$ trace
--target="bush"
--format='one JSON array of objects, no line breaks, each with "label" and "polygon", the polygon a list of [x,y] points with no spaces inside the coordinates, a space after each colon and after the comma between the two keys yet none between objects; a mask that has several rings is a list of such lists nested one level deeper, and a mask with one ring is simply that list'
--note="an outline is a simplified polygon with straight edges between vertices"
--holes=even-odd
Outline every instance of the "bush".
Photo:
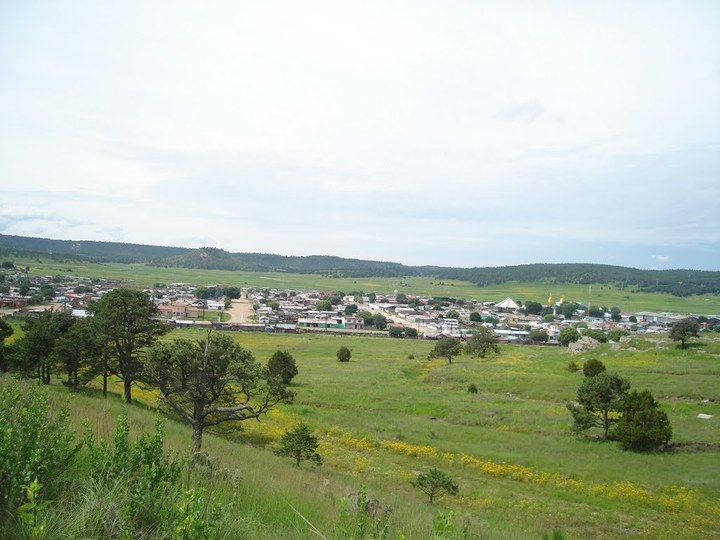
[{"label": "bush", "polygon": [[388,329],[388,333],[390,337],[395,338],[401,338],[405,335],[402,327],[398,326],[392,326]]},{"label": "bush", "polygon": [[432,468],[426,473],[419,473],[416,478],[411,484],[419,489],[424,493],[429,496],[429,501],[432,505],[434,498],[439,496],[444,492],[450,495],[457,495],[459,491],[458,485],[455,482],[448,474],[436,468]]},{"label": "bush", "polygon": [[668,443],[672,435],[672,430],[667,415],[658,409],[658,405],[649,391],[645,390],[641,392],[633,391],[626,396],[622,407],[623,416],[615,427],[614,435],[624,450],[630,450],[638,452],[648,451],[656,449],[660,446]]},{"label": "bush", "polygon": [[352,356],[351,351],[345,346],[341,346],[336,353],[337,358],[341,362],[349,362]]},{"label": "bush", "polygon": [[468,385],[467,390],[468,392],[472,394],[476,394],[478,393],[478,389],[476,384],[472,383]]},{"label": "bush", "polygon": [[629,332],[626,330],[618,328],[614,328],[608,332],[608,340],[618,343],[623,336],[629,335]]},{"label": "bush", "polygon": [[583,337],[589,337],[594,339],[601,343],[605,343],[608,341],[608,337],[606,333],[599,329],[585,329],[582,334]]},{"label": "bush", "polygon": [[45,487],[58,480],[71,467],[74,457],[81,445],[74,443],[75,433],[69,429],[69,412],[64,408],[50,416],[46,391],[35,384],[12,382],[0,388],[0,533],[6,519],[12,520],[17,508],[24,501],[27,488],[33,480]]},{"label": "bush", "polygon": [[299,373],[293,356],[287,351],[276,351],[269,360],[268,363],[267,368],[270,375],[279,377],[285,385],[290,384],[291,380]]},{"label": "bush", "polygon": [[602,362],[598,360],[593,358],[586,361],[583,366],[583,373],[585,377],[595,376],[607,370]]},{"label": "bush", "polygon": [[568,346],[570,343],[578,341],[580,339],[580,335],[576,329],[567,325],[566,327],[563,327],[558,336],[558,342],[564,346]]},{"label": "bush", "polygon": [[550,339],[546,331],[540,328],[531,330],[528,336],[528,339],[533,342],[546,342]]},{"label": "bush", "polygon": [[568,364],[567,368],[569,372],[574,373],[578,371],[580,369],[575,361],[570,361]]},{"label": "bush", "polygon": [[294,429],[286,431],[281,437],[280,442],[280,446],[273,450],[274,454],[283,457],[291,457],[299,468],[302,461],[311,461],[318,465],[322,465],[322,459],[320,455],[317,451],[319,445],[318,438],[312,435],[310,428],[305,424],[301,422]]}]

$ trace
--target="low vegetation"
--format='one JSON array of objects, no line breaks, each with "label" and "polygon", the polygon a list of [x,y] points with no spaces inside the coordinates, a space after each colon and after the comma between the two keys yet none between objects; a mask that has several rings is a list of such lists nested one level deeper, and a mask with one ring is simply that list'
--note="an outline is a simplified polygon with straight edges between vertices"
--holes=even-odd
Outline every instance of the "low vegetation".
[{"label": "low vegetation", "polygon": [[[589,352],[570,356],[564,348],[501,346],[501,354],[477,359],[462,353],[449,364],[445,358],[426,360],[434,342],[344,336],[345,346],[353,349],[353,362],[338,370],[336,336],[309,335],[226,334],[257,358],[268,358],[278,350],[291,351],[299,371],[292,384],[297,394],[294,405],[279,404],[260,422],[244,422],[220,437],[211,430],[203,440],[207,458],[193,460],[194,472],[180,474],[176,488],[165,488],[164,499],[155,493],[151,477],[113,484],[95,482],[87,489],[77,484],[85,473],[74,472],[55,481],[42,476],[24,478],[14,514],[3,536],[34,533],[51,538],[60,525],[78,537],[101,536],[91,524],[104,523],[149,535],[152,526],[162,538],[195,528],[220,537],[289,538],[336,537],[341,530],[384,531],[388,539],[400,531],[408,538],[430,538],[453,512],[449,528],[461,534],[494,538],[539,538],[548,531],[562,531],[568,538],[619,537],[692,538],[712,536],[720,523],[720,481],[714,473],[720,445],[715,421],[720,415],[718,388],[720,342],[715,334],[702,334],[691,348],[679,349],[666,337],[633,337],[619,345],[604,344]],[[621,421],[611,426],[620,441],[622,420],[641,422],[663,411],[672,430],[672,444],[660,429],[651,446],[663,451],[649,454],[623,451],[620,446],[576,437],[569,429],[572,419],[563,405],[575,397],[586,376],[566,369],[569,359],[583,366],[596,359],[610,371],[632,382],[632,389],[649,390],[657,407],[646,398],[637,398],[642,406],[620,410]],[[101,400],[101,379],[73,394],[53,379],[47,387],[50,419],[64,402],[71,412],[67,431],[80,429],[81,418],[88,418],[93,436],[72,438],[71,451],[80,441],[94,440],[70,458],[73,471],[91,470],[90,448],[104,445],[114,454],[114,421],[121,413],[123,382],[111,378],[108,400]],[[313,426],[322,467],[295,467],[295,458],[284,460],[273,454],[284,434],[296,428],[300,422]],[[421,497],[410,481],[434,468],[444,472],[458,485],[458,495],[432,500],[444,517],[434,520],[427,510],[428,494]],[[135,388],[132,406],[127,408],[128,425],[153,437],[158,393]],[[191,430],[170,418],[162,427],[168,464],[188,455]],[[205,334],[198,330],[177,330],[161,338],[163,342],[204,340]],[[168,515],[150,505],[147,516],[133,513],[133,498],[156,497]],[[357,494],[363,484],[369,494],[359,511]],[[139,483],[149,487],[133,496],[130,487]],[[66,482],[73,486],[73,496],[64,495]],[[712,417],[708,420],[696,418],[699,411]],[[648,438],[630,439],[643,446]],[[631,422],[628,433],[638,433]],[[467,392],[472,383],[478,392]]]}]

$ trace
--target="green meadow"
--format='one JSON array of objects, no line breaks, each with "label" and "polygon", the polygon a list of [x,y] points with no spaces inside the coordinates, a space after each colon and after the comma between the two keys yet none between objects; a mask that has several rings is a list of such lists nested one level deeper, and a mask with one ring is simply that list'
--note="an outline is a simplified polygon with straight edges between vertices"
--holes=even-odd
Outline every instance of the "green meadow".
[{"label": "green meadow", "polygon": [[[235,487],[214,486],[219,497],[235,488],[241,491],[238,519],[244,520],[248,538],[314,538],[307,521],[330,539],[340,510],[339,500],[365,485],[371,497],[392,508],[392,528],[403,530],[407,538],[428,538],[435,512],[453,510],[458,528],[466,527],[470,538],[537,538],[558,528],[569,538],[720,538],[720,335],[707,333],[683,351],[665,337],[637,338],[617,349],[608,344],[576,357],[562,348],[505,345],[499,355],[479,360],[462,355],[452,363],[426,359],[432,342],[314,334],[233,333],[234,338],[263,362],[278,348],[292,352],[300,370],[292,384],[296,402],[280,407],[260,422],[246,422],[221,436],[207,436],[203,448],[237,481]],[[634,389],[650,389],[672,421],[674,451],[640,454],[621,451],[615,443],[576,438],[569,431],[570,417],[564,404],[573,398],[583,374],[566,369],[571,360],[580,365],[589,358],[599,358],[611,369],[629,378]],[[284,431],[301,420],[310,425],[321,439],[322,468],[304,464],[300,469],[270,452]],[[71,404],[78,422],[86,416],[101,436],[111,436],[113,419],[120,405],[120,385],[106,403],[89,392],[73,395],[56,385],[53,399]],[[461,488],[458,497],[443,497],[433,506],[409,483],[417,473],[434,466],[454,477]],[[151,429],[157,402],[154,392],[136,390],[130,418],[133,429]],[[192,444],[189,428],[170,422],[167,443],[177,452],[188,452]],[[200,329],[176,330],[164,339],[205,337]],[[334,353],[343,344],[352,350],[352,361],[339,364]],[[696,418],[699,412],[713,415],[708,421]],[[466,390],[472,382],[479,388],[476,395]]]},{"label": "green meadow", "polygon": [[479,287],[472,283],[460,281],[445,281],[424,277],[382,278],[338,278],[312,274],[268,273],[155,267],[144,264],[93,263],[73,261],[60,262],[49,259],[15,259],[16,266],[30,266],[30,273],[34,275],[67,275],[120,280],[139,287],[146,287],[156,283],[184,282],[199,285],[221,284],[230,286],[331,291],[357,291],[385,293],[397,290],[406,294],[429,296],[445,296],[461,299],[485,301],[499,301],[509,296],[517,300],[526,301],[530,300],[545,303],[551,294],[557,301],[562,297],[569,301],[609,307],[618,306],[625,312],[650,311],[661,311],[712,315],[720,313],[720,295],[699,295],[688,297],[679,297],[658,293],[635,293],[629,287],[623,290],[615,286],[596,284],[591,287],[577,284],[533,283],[505,283],[493,286]]},{"label": "green meadow", "polygon": [[[292,382],[296,402],[276,408],[260,422],[250,421],[205,437],[204,448],[223,475],[205,478],[203,486],[216,500],[239,500],[233,529],[240,537],[267,539],[335,538],[342,499],[364,487],[384,507],[392,507],[391,528],[410,539],[430,537],[434,515],[452,510],[457,529],[467,529],[469,538],[534,539],[558,529],[568,538],[720,538],[720,334],[704,334],[683,351],[665,336],[636,337],[621,346],[607,344],[577,356],[557,347],[502,345],[501,354],[480,360],[461,355],[452,364],[427,358],[434,342],[325,334],[232,333],[233,338],[264,362],[278,349],[288,350],[296,359],[300,374]],[[335,291],[390,292],[494,301],[507,297],[544,302],[551,295],[573,301],[619,307],[627,312],[644,310],[710,314],[720,313],[720,296],[675,297],[622,290],[612,286],[559,285],[546,283],[511,283],[481,288],[466,282],[439,282],[426,278],[382,278],[348,279],[309,275],[213,271],[117,264],[63,263],[47,260],[14,261],[37,275],[70,275],[117,280],[139,287],[172,282]],[[646,454],[623,452],[615,443],[575,437],[569,430],[570,416],[564,404],[574,398],[583,374],[567,370],[571,360],[579,365],[594,357],[630,380],[634,389],[650,389],[672,422],[674,447],[670,451]],[[73,395],[55,381],[50,390],[53,403],[70,405],[78,433],[85,417],[99,437],[112,438],[114,422],[121,408],[121,384],[114,385],[109,400],[102,401],[96,386]],[[271,453],[283,432],[301,420],[311,426],[320,439],[321,468],[305,464],[299,468]],[[443,496],[433,506],[409,483],[417,474],[434,466],[450,474],[461,487],[458,497]],[[132,432],[151,431],[157,415],[157,394],[137,388],[129,412]],[[191,447],[190,429],[170,420],[165,444],[174,452],[187,455]],[[163,339],[205,337],[201,329],[176,329]],[[342,344],[352,349],[352,361],[340,364],[334,354]],[[18,322],[12,321],[17,336],[22,334]],[[477,394],[467,391],[470,384],[477,385]],[[713,415],[707,420],[697,418],[698,413]]]}]

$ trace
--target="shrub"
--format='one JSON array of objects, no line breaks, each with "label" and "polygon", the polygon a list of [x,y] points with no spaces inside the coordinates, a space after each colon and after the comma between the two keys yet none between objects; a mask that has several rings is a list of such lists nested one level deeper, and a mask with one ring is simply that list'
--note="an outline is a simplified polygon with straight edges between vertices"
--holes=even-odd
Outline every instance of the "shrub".
[{"label": "shrub", "polygon": [[574,422],[572,430],[577,433],[582,433],[594,427],[602,428],[603,438],[607,440],[610,427],[617,423],[619,414],[622,409],[624,400],[630,387],[629,381],[614,373],[603,372],[595,376],[586,377],[577,392],[577,401],[565,404],[573,417]]},{"label": "shrub", "polygon": [[608,332],[608,340],[615,342],[619,342],[623,336],[629,335],[629,332],[626,330],[618,328],[614,328]]},{"label": "shrub", "polygon": [[580,369],[575,361],[570,361],[568,364],[567,368],[569,372],[574,373],[578,371]]},{"label": "shrub", "polygon": [[267,368],[270,375],[279,377],[285,385],[289,385],[291,381],[298,373],[298,369],[295,361],[292,355],[287,351],[276,351],[268,361]]},{"label": "shrub", "polygon": [[470,384],[469,384],[467,388],[468,392],[472,394],[476,394],[478,393],[478,389],[476,384],[472,383]]},{"label": "shrub", "polygon": [[[390,519],[392,508],[387,507],[380,511],[380,502],[375,499],[369,499],[365,487],[362,485],[356,496],[352,495],[352,502],[346,498],[342,499],[341,504],[340,518],[336,526],[337,538],[352,540],[363,540],[367,539],[382,540],[387,539],[390,533]],[[398,530],[394,537],[399,539],[405,536]]]},{"label": "shrub", "polygon": [[336,353],[337,358],[341,362],[349,362],[352,356],[351,351],[345,346],[341,346]]},{"label": "shrub", "polygon": [[81,445],[74,443],[75,433],[69,429],[69,412],[64,408],[50,416],[46,391],[36,385],[12,381],[0,389],[0,532],[4,520],[12,518],[18,507],[25,499],[27,487],[32,482],[46,486],[58,480],[70,467],[74,457]]},{"label": "shrub", "polygon": [[322,465],[322,459],[320,455],[317,451],[318,445],[318,438],[312,435],[310,428],[305,424],[301,422],[294,429],[286,431],[281,437],[280,442],[280,446],[273,450],[274,454],[280,456],[293,458],[299,468],[302,461],[311,461],[318,465]]},{"label": "shrub", "polygon": [[580,335],[576,329],[572,327],[567,326],[563,327],[558,336],[558,342],[564,346],[567,346],[571,343],[579,340]]},{"label": "shrub", "polygon": [[533,342],[546,342],[550,339],[547,333],[544,329],[537,328],[530,331],[529,336],[528,334],[528,339]]},{"label": "shrub", "polygon": [[168,514],[174,506],[174,498],[178,492],[178,482],[183,466],[183,461],[173,459],[164,452],[164,423],[162,419],[157,420],[154,435],[143,434],[134,444],[130,439],[130,433],[126,409],[124,407],[118,418],[112,447],[104,443],[95,441],[86,423],[85,443],[88,449],[91,475],[96,481],[109,487],[115,484],[119,484],[129,491],[120,510],[126,525],[132,527],[137,532],[160,528],[165,523],[174,521],[177,516]]},{"label": "shrub", "polygon": [[459,491],[458,485],[455,482],[448,474],[436,468],[432,468],[426,473],[420,473],[414,481],[411,481],[411,484],[419,489],[424,493],[429,496],[429,501],[432,505],[434,498],[439,496],[444,492],[450,495],[457,495]]},{"label": "shrub", "polygon": [[400,338],[404,337],[405,334],[402,327],[398,326],[392,326],[388,329],[388,333],[390,337],[395,338]]},{"label": "shrub", "polygon": [[653,450],[669,442],[673,433],[667,415],[658,409],[658,405],[649,391],[645,390],[641,392],[633,391],[626,396],[622,407],[623,416],[615,427],[614,435],[624,450],[630,450],[640,452]]},{"label": "shrub", "polygon": [[585,329],[582,334],[583,337],[589,337],[594,339],[601,343],[605,343],[608,341],[608,337],[606,333],[599,329]]},{"label": "shrub", "polygon": [[583,366],[583,373],[585,377],[595,376],[607,370],[602,362],[598,360],[593,358],[586,361]]},{"label": "shrub", "polygon": [[418,337],[418,333],[417,329],[410,327],[405,327],[403,331],[406,337],[411,338],[413,339]]}]

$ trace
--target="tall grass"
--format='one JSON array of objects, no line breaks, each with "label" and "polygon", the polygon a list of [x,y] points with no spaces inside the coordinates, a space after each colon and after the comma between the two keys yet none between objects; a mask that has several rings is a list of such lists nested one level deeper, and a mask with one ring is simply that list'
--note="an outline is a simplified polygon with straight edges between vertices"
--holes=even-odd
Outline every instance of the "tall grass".
[{"label": "tall grass", "polygon": [[[718,467],[720,400],[720,336],[705,334],[690,348],[682,351],[665,337],[638,337],[620,348],[609,344],[576,356],[563,349],[526,346],[503,346],[500,355],[481,360],[462,356],[452,363],[426,359],[432,342],[326,335],[275,335],[240,333],[232,336],[264,362],[278,349],[291,351],[300,370],[291,387],[298,394],[294,405],[280,407],[260,422],[246,422],[224,437],[209,434],[203,444],[220,475],[201,474],[198,486],[223,503],[237,498],[235,533],[248,538],[316,538],[307,522],[332,539],[343,499],[366,484],[370,497],[393,509],[391,527],[403,530],[408,538],[428,538],[436,511],[455,511],[457,526],[483,538],[535,538],[559,528],[570,538],[646,537],[661,538],[713,538],[720,529],[720,471]],[[599,358],[609,369],[628,377],[636,390],[650,389],[672,422],[676,451],[650,454],[625,453],[614,444],[574,438],[568,429],[571,419],[563,404],[574,397],[583,373],[568,373],[567,364],[572,359],[580,365],[589,358]],[[54,405],[67,404],[73,412],[73,424],[79,430],[81,419],[86,417],[97,436],[111,439],[121,403],[119,385],[105,402],[91,391],[71,395],[58,385],[49,394]],[[272,455],[271,449],[284,431],[300,420],[311,426],[320,438],[323,467],[299,467]],[[410,485],[411,478],[433,466],[448,472],[460,485],[460,495],[429,506]],[[157,396],[148,391],[136,393],[137,403],[128,409],[131,432],[153,431]],[[170,420],[166,426],[166,447],[184,454],[192,447],[188,427]],[[354,352],[350,363],[338,363],[334,353],[342,343]],[[177,330],[169,338],[193,336],[194,330]],[[710,420],[697,419],[698,411],[714,415]],[[470,383],[477,385],[477,395],[466,392]]]}]

